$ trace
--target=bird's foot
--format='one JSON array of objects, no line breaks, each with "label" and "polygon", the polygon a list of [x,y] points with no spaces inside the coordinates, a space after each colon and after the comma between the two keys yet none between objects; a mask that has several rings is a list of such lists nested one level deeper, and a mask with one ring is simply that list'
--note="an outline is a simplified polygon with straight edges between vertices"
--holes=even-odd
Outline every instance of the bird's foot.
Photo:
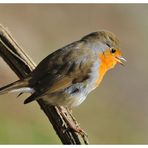
[{"label": "bird's foot", "polygon": [[74,117],[72,116],[71,111],[68,110],[68,113],[67,110],[63,107],[62,106],[58,107],[59,110],[61,115],[66,122],[68,126],[69,129],[74,131],[75,132],[79,134],[83,137],[88,137],[88,135],[80,128],[80,124],[78,124],[78,123]]},{"label": "bird's foot", "polygon": [[87,133],[82,129],[81,129],[79,125],[75,127],[71,127],[72,130],[75,130],[73,131],[79,134],[83,137],[88,137]]}]

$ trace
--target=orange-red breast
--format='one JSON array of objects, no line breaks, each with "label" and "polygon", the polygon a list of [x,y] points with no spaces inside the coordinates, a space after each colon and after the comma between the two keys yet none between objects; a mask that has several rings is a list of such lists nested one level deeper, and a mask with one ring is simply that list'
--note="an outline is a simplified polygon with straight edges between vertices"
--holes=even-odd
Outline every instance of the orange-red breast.
[{"label": "orange-red breast", "polygon": [[121,55],[121,51],[119,47],[119,41],[115,35],[110,32],[106,31],[98,31],[85,36],[79,40],[68,45],[54,52],[41,61],[34,71],[24,80],[19,80],[0,89],[0,94],[11,92],[30,92],[33,94],[25,100],[25,104],[30,102],[36,99],[40,99],[41,98],[51,105],[72,107],[77,106],[83,102],[89,93],[97,87],[100,83],[105,73],[116,65],[116,63],[121,63],[122,65],[125,60]]}]

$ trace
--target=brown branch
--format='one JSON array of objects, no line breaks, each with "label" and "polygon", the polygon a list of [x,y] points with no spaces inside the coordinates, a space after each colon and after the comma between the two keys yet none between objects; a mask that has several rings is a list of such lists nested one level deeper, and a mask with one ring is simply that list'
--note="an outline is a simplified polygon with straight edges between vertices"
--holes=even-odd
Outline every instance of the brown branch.
[{"label": "brown branch", "polygon": [[[4,60],[16,74],[20,79],[22,79],[26,77],[36,66],[34,63],[25,52],[14,40],[8,31],[2,26],[0,26],[0,54],[1,56]],[[55,106],[50,106],[44,103],[45,102],[41,99],[37,101],[40,107],[44,112],[53,126],[53,127],[63,144],[88,144],[88,140],[87,137],[83,136],[83,137],[79,135],[72,130],[69,129],[68,124],[62,117],[59,112],[58,108],[54,107]],[[65,114],[72,124],[77,124],[73,117],[68,110],[65,109]]]}]

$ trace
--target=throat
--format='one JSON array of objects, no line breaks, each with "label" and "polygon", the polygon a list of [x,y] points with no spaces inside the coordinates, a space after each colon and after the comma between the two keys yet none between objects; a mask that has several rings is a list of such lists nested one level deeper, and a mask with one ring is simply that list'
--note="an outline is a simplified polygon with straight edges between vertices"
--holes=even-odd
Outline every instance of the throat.
[{"label": "throat", "polygon": [[101,63],[98,69],[99,76],[96,82],[96,87],[99,85],[103,78],[107,70],[107,68],[105,64]]},{"label": "throat", "polygon": [[99,56],[100,62],[100,64],[98,68],[98,72],[99,76],[96,82],[96,86],[98,86],[102,80],[105,74],[111,67],[111,65],[110,65],[112,62],[110,57],[109,56],[107,61],[106,59],[106,56],[104,54],[100,54]]}]

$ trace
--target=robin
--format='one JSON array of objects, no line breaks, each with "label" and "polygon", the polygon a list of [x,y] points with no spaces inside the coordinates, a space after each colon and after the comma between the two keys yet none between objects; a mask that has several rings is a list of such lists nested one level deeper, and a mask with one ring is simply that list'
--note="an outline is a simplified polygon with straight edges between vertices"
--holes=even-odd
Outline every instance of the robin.
[{"label": "robin", "polygon": [[86,98],[88,94],[98,86],[102,80],[104,75],[108,70],[112,68],[118,63],[123,65],[126,60],[120,55],[122,55],[121,51],[119,47],[119,41],[117,37],[112,33],[108,31],[99,31],[88,34],[79,40],[72,43],[64,47],[57,50],[51,54],[41,61],[37,67],[32,71],[28,77],[22,80],[19,80],[1,88],[0,89],[0,94],[12,92],[19,92],[23,93],[28,92],[33,94],[27,98],[23,103],[26,104],[41,98],[48,104],[56,106],[64,106],[70,108],[80,105]]}]

